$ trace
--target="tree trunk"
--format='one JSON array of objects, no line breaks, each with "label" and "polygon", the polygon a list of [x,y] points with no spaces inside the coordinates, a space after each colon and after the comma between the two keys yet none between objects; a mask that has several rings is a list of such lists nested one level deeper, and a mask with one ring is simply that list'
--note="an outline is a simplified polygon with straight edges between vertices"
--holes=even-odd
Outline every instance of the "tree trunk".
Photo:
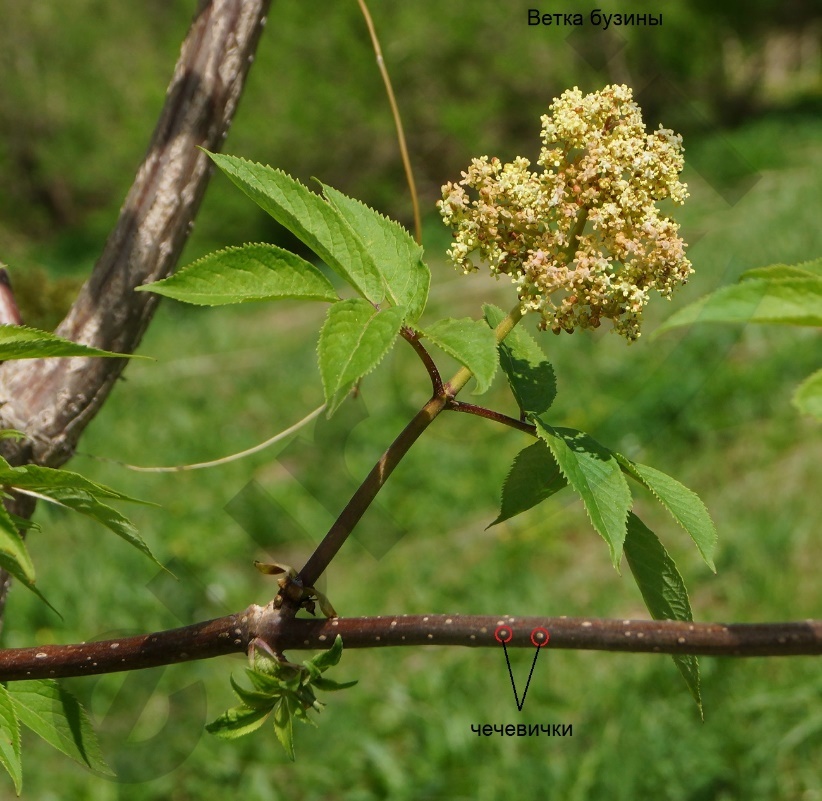
[{"label": "tree trunk", "polygon": [[[210,161],[197,147],[219,151],[234,115],[272,0],[208,0],[201,2],[183,46],[146,157],[139,168],[115,226],[94,269],[56,333],[65,338],[102,349],[131,353],[137,348],[158,304],[158,296],[133,291],[137,286],[167,277],[174,269],[194,221],[210,175]],[[0,454],[14,465],[30,463],[57,468],[69,460],[83,431],[102,406],[128,360],[75,358],[9,361],[0,365],[0,428],[13,428],[26,432],[27,440],[0,440]],[[9,509],[22,517],[30,517],[34,507],[29,498],[18,498]],[[0,621],[5,607],[10,576],[0,570]]]}]

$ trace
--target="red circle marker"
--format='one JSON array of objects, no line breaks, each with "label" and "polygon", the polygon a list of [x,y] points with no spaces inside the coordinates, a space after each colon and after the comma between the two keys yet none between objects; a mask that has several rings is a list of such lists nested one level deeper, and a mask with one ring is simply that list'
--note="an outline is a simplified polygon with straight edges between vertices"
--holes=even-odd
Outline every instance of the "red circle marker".
[{"label": "red circle marker", "polygon": [[509,626],[501,625],[495,629],[494,636],[497,641],[501,643],[509,643],[513,637],[513,629]]},{"label": "red circle marker", "polygon": [[550,639],[550,634],[545,628],[539,627],[532,630],[530,638],[533,645],[540,647],[547,645]]}]

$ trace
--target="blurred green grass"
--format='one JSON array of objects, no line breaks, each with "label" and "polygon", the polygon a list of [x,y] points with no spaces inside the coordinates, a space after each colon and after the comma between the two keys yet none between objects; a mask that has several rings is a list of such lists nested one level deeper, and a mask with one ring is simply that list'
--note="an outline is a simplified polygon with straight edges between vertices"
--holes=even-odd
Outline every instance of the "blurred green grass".
[{"label": "blurred green grass", "polygon": [[[26,798],[201,799],[227,784],[247,799],[494,799],[512,794],[570,799],[822,799],[822,680],[816,659],[702,660],[706,721],[703,725],[669,658],[547,650],[541,657],[522,714],[516,713],[500,651],[431,648],[347,652],[335,677],[360,679],[356,688],[330,698],[317,730],[299,727],[296,766],[288,763],[271,731],[228,745],[202,734],[200,726],[232,702],[226,677],[243,666],[240,658],[69,683],[94,712],[107,754],[128,784],[95,778],[26,737]],[[221,468],[164,475],[135,473],[87,454],[144,465],[193,463],[241,450],[288,426],[322,401],[313,350],[324,307],[291,304],[203,310],[164,301],[140,351],[158,361],[133,364],[85,435],[71,467],[163,507],[127,509],[158,556],[182,578],[177,584],[110,535],[56,509],[37,510],[44,532],[29,537],[40,588],[65,616],[62,622],[19,586],[11,592],[3,645],[69,641],[174,626],[267,601],[275,589],[251,564],[270,555],[295,565],[305,558],[361,478],[427,395],[427,376],[403,343],[321,432]],[[710,575],[683,534],[650,500],[641,498],[637,510],[675,555],[690,587],[697,620],[758,621],[820,616],[818,499],[820,440],[818,425],[799,416],[788,403],[793,387],[819,364],[818,333],[796,329],[699,327],[652,342],[646,334],[674,309],[753,266],[808,259],[822,253],[819,123],[774,118],[698,144],[707,152],[731,145],[741,153],[763,152],[799,129],[798,144],[772,165],[751,159],[755,182],[733,206],[700,174],[689,174],[693,197],[682,213],[683,229],[697,273],[671,305],[652,301],[645,336],[631,348],[610,333],[540,338],[558,375],[557,423],[586,429],[602,441],[677,477],[702,495],[720,528],[719,576]],[[331,568],[325,590],[344,615],[434,612],[646,616],[629,575],[617,576],[580,506],[564,495],[489,531],[504,474],[527,437],[464,415],[444,415],[412,450]],[[429,218],[427,242],[435,289],[426,319],[479,313],[480,299],[511,306],[512,288],[481,276],[457,277],[442,259],[443,231]],[[573,738],[478,738],[470,724],[572,723]],[[499,377],[483,403],[511,412]],[[524,682],[532,653],[514,652],[514,674]]]}]

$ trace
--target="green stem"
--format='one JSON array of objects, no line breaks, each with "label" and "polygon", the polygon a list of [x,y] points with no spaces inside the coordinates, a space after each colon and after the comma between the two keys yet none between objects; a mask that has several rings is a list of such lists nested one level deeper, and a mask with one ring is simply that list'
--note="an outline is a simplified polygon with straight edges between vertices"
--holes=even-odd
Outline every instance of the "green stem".
[{"label": "green stem", "polygon": [[[494,333],[498,344],[504,340],[511,331],[523,317],[524,313],[518,303],[500,323],[496,328]],[[473,374],[468,368],[463,367],[447,382],[444,389],[447,394],[452,398],[465,386]]]},{"label": "green stem", "polygon": [[587,222],[589,206],[583,206],[580,211],[579,215],[571,232],[569,238],[569,243],[564,253],[564,263],[568,264],[572,263],[578,247],[578,237],[581,236]]},{"label": "green stem", "polygon": [[418,244],[422,244],[422,225],[417,191],[398,105],[396,101],[389,74],[386,66],[373,22],[366,4],[363,0],[358,0],[361,11],[365,19],[368,28],[380,73],[382,77],[395,125],[401,157],[411,198],[415,228],[415,239]]},{"label": "green stem", "polygon": [[[447,406],[473,375],[467,368],[463,367],[447,383],[439,393],[435,393],[432,397],[414,417],[384,453],[358,488],[324,538],[299,573],[298,580],[305,587],[313,586],[333,559],[391,474],[413,444],[433,421]],[[499,344],[522,318],[523,313],[518,303],[495,329],[495,337]],[[296,613],[296,607],[284,604],[284,608]]]}]

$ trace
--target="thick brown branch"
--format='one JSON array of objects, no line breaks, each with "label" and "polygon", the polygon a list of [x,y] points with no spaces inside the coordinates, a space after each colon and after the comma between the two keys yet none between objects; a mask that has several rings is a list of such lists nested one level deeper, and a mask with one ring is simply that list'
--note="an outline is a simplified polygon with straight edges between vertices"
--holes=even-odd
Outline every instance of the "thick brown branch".
[{"label": "thick brown branch", "polygon": [[[234,114],[263,27],[270,0],[211,0],[202,2],[185,41],[150,145],[98,262],[57,333],[65,338],[108,350],[131,354],[137,347],[155,312],[158,296],[134,292],[135,287],[166,277],[173,271],[189,233],[207,185],[210,172],[208,159],[197,147],[219,150]],[[125,360],[75,358],[10,361],[0,366],[0,427],[26,431],[28,439],[0,441],[0,454],[13,464],[33,463],[57,468],[69,459],[82,432],[101,407],[125,366]],[[0,617],[3,611],[9,581],[7,573],[0,571]]]},{"label": "thick brown branch", "polygon": [[260,622],[260,637],[268,639],[265,626],[273,624],[274,645],[278,650],[329,647],[338,633],[347,648],[434,645],[481,647],[500,646],[493,634],[499,625],[512,628],[515,634],[507,647],[534,647],[529,638],[533,628],[545,628],[550,634],[549,647],[561,649],[731,656],[781,656],[822,654],[822,620],[809,620],[798,622],[755,624],[688,623],[676,621],[618,620],[590,618],[442,615],[401,615],[312,621],[296,620],[294,628],[279,620],[263,617]]},{"label": "thick brown branch", "polygon": [[0,681],[79,676],[135,670],[208,658],[245,651],[249,641],[248,612],[171,630],[113,640],[65,645],[53,645],[28,648],[0,650]]},{"label": "thick brown branch", "polygon": [[339,633],[346,648],[369,648],[436,645],[441,646],[501,647],[494,635],[499,625],[514,631],[508,647],[534,648],[530,638],[532,630],[540,627],[550,632],[549,649],[590,650],[642,653],[686,654],[736,657],[822,655],[822,620],[759,624],[692,623],[673,621],[617,620],[591,618],[442,615],[410,615],[312,620],[289,618],[272,607],[251,606],[242,613],[164,632],[92,643],[0,650],[0,681],[89,675],[132,670],[245,652],[257,636],[278,651],[328,648]]},{"label": "thick brown branch", "polygon": [[5,267],[0,266],[0,324],[22,325],[22,319],[16,301],[7,271]]},{"label": "thick brown branch", "polygon": [[[213,0],[202,3],[183,46],[153,138],[98,263],[57,333],[66,338],[105,349],[133,353],[152,318],[158,297],[133,291],[135,287],[167,276],[172,272],[190,230],[209,178],[208,159],[197,147],[219,150],[234,114],[271,0]],[[120,360],[75,358],[5,362],[0,371],[0,426],[25,430],[31,438],[19,444],[4,444],[6,458],[15,463],[31,462],[56,467],[69,460],[80,434],[102,405],[126,363]]]}]

